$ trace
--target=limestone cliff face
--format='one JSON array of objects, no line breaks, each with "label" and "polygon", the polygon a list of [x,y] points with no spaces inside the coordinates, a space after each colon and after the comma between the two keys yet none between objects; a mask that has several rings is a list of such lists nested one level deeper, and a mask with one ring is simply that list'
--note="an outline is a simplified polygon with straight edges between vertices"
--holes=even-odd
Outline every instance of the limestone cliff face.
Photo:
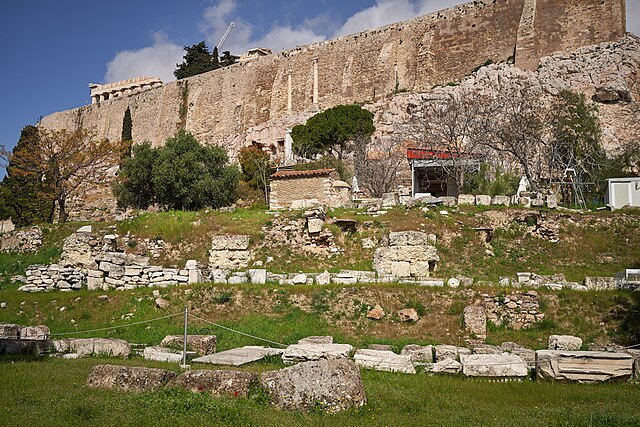
[{"label": "limestone cliff face", "polygon": [[[526,71],[509,64],[494,64],[484,67],[461,81],[459,85],[438,87],[421,94],[400,94],[365,106],[374,113],[377,138],[391,138],[396,141],[421,141],[424,124],[424,103],[451,93],[466,93],[479,90],[490,96],[498,87],[506,85],[526,86],[540,89],[548,99],[563,90],[584,93],[590,103],[596,103],[603,133],[603,145],[611,151],[631,140],[635,130],[637,138],[637,121],[640,116],[640,37],[629,34],[617,43],[605,43],[581,48],[571,52],[559,52],[541,59],[539,69],[535,71]],[[601,102],[602,93],[608,94],[607,102]]]},{"label": "limestone cliff face", "polygon": [[[259,129],[272,120],[290,124],[298,117],[307,118],[310,113],[340,104],[377,102],[396,92],[425,92],[434,86],[458,81],[483,63],[505,61],[517,54],[516,61],[522,63],[524,68],[535,68],[540,57],[556,51],[620,39],[625,31],[624,0],[479,0],[397,24],[295,49],[164,85],[133,96],[113,99],[75,109],[52,114],[42,119],[41,126],[58,129],[88,128],[111,140],[120,140],[124,113],[128,106],[132,114],[134,140],[161,144],[178,129],[190,130],[201,142],[223,145],[232,155],[247,142],[247,129]],[[265,132],[272,138],[274,132]]]}]

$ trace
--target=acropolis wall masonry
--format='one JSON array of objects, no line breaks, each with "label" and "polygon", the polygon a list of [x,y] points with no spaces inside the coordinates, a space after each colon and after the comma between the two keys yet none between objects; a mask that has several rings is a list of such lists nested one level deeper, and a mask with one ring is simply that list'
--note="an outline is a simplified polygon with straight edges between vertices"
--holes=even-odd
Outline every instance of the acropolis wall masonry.
[{"label": "acropolis wall masonry", "polygon": [[435,86],[457,81],[487,61],[500,62],[515,57],[516,64],[526,69],[535,69],[540,58],[555,51],[621,39],[625,33],[625,0],[483,0],[465,4],[408,21],[263,57],[247,62],[157,87],[129,96],[110,99],[76,109],[52,114],[43,118],[40,125],[50,128],[70,128],[83,127],[96,131],[100,137],[116,140],[121,137],[124,112],[128,106],[132,115],[134,140],[161,144],[178,129],[185,128],[205,143],[218,143],[234,154],[246,141],[241,135],[249,129],[274,119],[302,116],[340,104],[373,102],[397,91],[424,92]]}]

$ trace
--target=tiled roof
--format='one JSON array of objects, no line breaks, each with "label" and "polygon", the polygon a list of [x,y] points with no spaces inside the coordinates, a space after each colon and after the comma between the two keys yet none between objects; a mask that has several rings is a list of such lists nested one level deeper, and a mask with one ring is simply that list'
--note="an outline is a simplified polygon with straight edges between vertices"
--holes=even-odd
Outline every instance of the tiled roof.
[{"label": "tiled roof", "polygon": [[271,179],[278,179],[297,178],[312,177],[328,175],[336,170],[334,169],[320,169],[316,170],[303,170],[299,171],[293,170],[285,170],[279,171],[271,175]]}]

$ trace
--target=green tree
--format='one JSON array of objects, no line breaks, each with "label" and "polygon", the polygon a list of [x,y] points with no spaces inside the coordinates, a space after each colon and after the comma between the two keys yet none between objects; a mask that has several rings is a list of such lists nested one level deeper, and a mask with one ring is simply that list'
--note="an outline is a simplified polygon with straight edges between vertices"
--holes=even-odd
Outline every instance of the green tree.
[{"label": "green tree", "polygon": [[154,203],[165,209],[188,210],[196,210],[206,207],[217,208],[230,205],[236,200],[239,175],[238,167],[230,164],[226,152],[218,146],[201,146],[193,135],[182,130],[173,137],[168,139],[165,146],[153,150],[147,143],[134,147],[133,156],[125,161],[121,170],[118,183],[114,188],[114,192],[121,207],[145,208]]},{"label": "green tree", "polygon": [[346,151],[355,151],[363,156],[366,151],[366,147],[375,129],[373,122],[373,113],[356,105],[340,105],[324,111],[310,118],[305,125],[299,125],[292,128],[293,148],[298,155],[308,158],[312,158],[319,155],[331,153],[341,159]]},{"label": "green tree", "polygon": [[66,203],[69,199],[82,193],[88,185],[101,184],[108,180],[110,169],[117,165],[121,158],[124,145],[120,142],[110,142],[106,140],[96,140],[95,135],[84,129],[77,129],[73,131],[62,130],[58,131],[38,128],[36,136],[27,150],[15,150],[11,154],[3,149],[2,156],[8,160],[12,170],[11,173],[18,179],[32,181],[37,177],[43,183],[45,191],[39,198],[50,201],[49,221],[53,221],[54,211],[58,209],[58,222],[62,223],[66,222],[68,214]]},{"label": "green tree", "polygon": [[37,151],[40,141],[39,131],[36,127],[29,125],[23,128],[18,142],[10,154],[6,151],[4,157],[8,158],[7,175],[1,184],[0,197],[2,198],[0,211],[3,218],[11,217],[14,223],[19,226],[24,226],[48,220],[53,200],[53,195],[47,182],[43,181],[43,175],[37,171],[23,171],[20,167],[21,159],[29,156]]},{"label": "green tree", "polygon": [[131,112],[128,106],[123,117],[122,135],[121,139],[124,145],[123,148],[123,160],[131,156],[131,148],[133,144],[133,139],[132,134],[133,124],[132,119]]},{"label": "green tree", "polygon": [[[227,67],[236,63],[239,57],[231,54],[230,51],[224,51],[222,56],[220,59],[220,66],[223,67]],[[216,48],[216,53],[217,51],[217,46]]]},{"label": "green tree", "polygon": [[191,46],[184,46],[185,54],[182,63],[177,65],[174,75],[177,79],[182,79],[207,72],[221,67],[220,66],[216,48],[214,48],[214,53],[211,54],[204,41],[199,43]]},{"label": "green tree", "polygon": [[153,166],[158,153],[151,146],[149,142],[142,143],[132,146],[132,156],[124,159],[123,163],[121,164],[117,182],[113,185],[113,192],[121,208],[131,207],[138,209],[145,209],[155,203],[155,195],[153,183]]}]

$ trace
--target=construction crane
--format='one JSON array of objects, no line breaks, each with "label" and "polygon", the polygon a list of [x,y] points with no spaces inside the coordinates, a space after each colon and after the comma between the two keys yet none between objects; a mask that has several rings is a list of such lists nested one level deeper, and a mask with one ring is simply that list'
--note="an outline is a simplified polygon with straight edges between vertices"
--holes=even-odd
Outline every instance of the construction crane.
[{"label": "construction crane", "polygon": [[236,23],[232,21],[228,27],[226,31],[220,40],[217,46],[218,53],[219,52],[221,52],[222,47],[226,41],[228,37],[236,25]]}]

